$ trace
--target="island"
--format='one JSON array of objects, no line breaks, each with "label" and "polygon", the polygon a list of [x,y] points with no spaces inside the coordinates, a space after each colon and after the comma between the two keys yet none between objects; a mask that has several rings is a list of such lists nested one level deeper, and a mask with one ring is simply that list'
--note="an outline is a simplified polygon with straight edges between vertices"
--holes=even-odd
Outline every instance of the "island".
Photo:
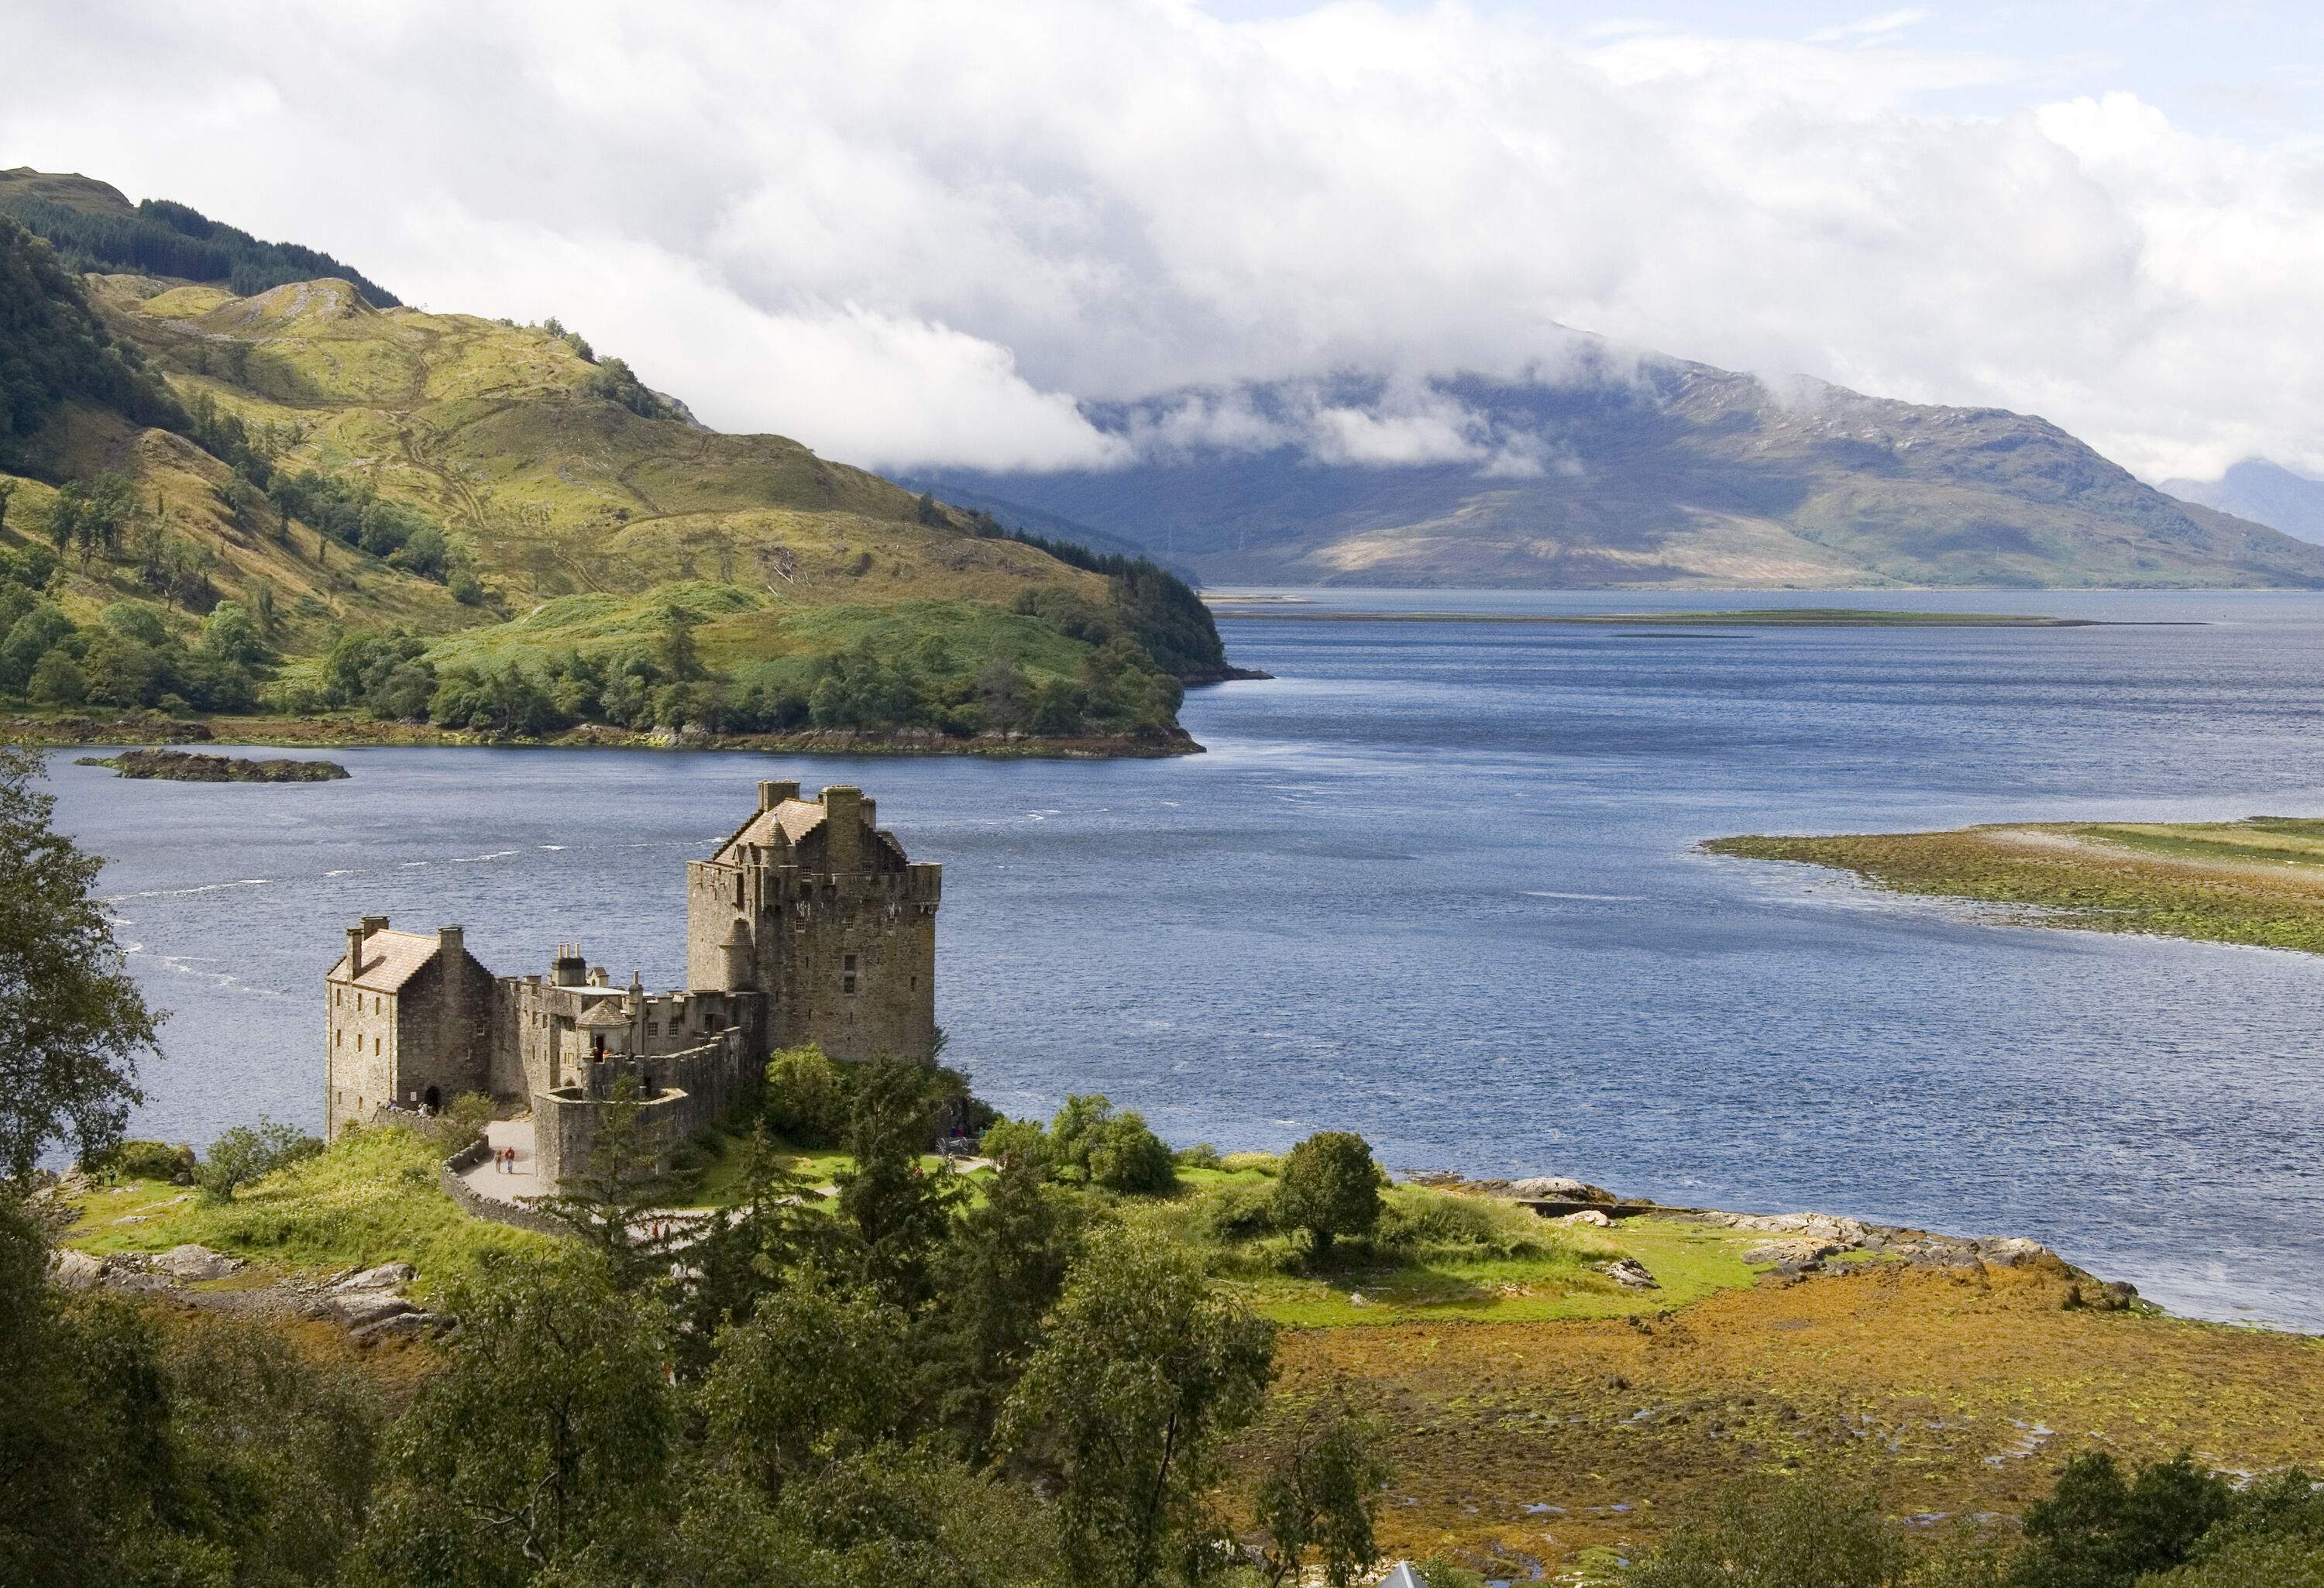
[{"label": "island", "polygon": [[1292,597],[1226,597],[1213,601],[1213,618],[1231,620],[1394,622],[1582,626],[1812,628],[2071,628],[2126,625],[2112,620],[2070,618],[2034,614],[1954,613],[1814,607],[1595,614],[1490,613],[1365,611],[1308,608]]},{"label": "island", "polygon": [[296,783],[346,780],[351,775],[345,767],[330,761],[288,758],[253,759],[174,750],[133,749],[115,757],[80,756],[74,764],[109,768],[124,778],[213,783]]},{"label": "island", "polygon": [[2324,818],[2256,816],[2236,821],[2199,823],[2080,822],[1987,825],[1950,831],[1809,836],[1746,836],[1712,840],[1702,846],[1714,854],[1816,864],[1850,872],[1876,886],[1904,893],[1968,900],[2013,908],[2013,923],[2169,937],[2324,953]]}]

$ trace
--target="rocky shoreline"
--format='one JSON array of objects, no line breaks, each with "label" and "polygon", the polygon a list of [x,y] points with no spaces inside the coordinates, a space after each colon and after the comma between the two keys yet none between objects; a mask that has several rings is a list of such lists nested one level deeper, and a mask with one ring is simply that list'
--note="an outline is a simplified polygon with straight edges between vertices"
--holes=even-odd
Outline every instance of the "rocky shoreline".
[{"label": "rocky shoreline", "polygon": [[[1923,1267],[2052,1267],[2070,1281],[2067,1306],[2099,1311],[2154,1310],[2128,1282],[2100,1279],[2032,1238],[1959,1236],[1820,1213],[1750,1214],[1663,1205],[1645,1199],[1623,1198],[1601,1187],[1563,1177],[1470,1180],[1450,1170],[1408,1176],[1410,1181],[1456,1194],[1499,1198],[1525,1204],[1545,1217],[1566,1225],[1607,1227],[1630,1217],[1652,1216],[1766,1234],[1769,1239],[1743,1251],[1745,1262],[1771,1265],[1767,1277],[1794,1282],[1820,1273],[1840,1272],[1868,1260],[1896,1261]],[[1631,1259],[1604,1267],[1609,1277],[1627,1288],[1652,1288],[1651,1276]]]}]

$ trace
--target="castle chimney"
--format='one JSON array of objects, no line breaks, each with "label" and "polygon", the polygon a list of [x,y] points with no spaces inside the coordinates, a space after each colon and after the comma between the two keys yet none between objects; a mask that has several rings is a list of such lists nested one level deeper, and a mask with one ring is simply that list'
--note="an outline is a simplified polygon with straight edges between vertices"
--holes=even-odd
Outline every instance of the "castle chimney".
[{"label": "castle chimney", "polygon": [[448,965],[456,962],[464,950],[464,928],[456,925],[439,927],[438,934],[440,952]]},{"label": "castle chimney", "polygon": [[390,922],[387,916],[366,916],[362,919],[362,927],[365,935],[388,929]]},{"label": "castle chimney", "polygon": [[347,976],[350,981],[356,979],[362,968],[363,957],[363,946],[366,933],[364,926],[360,925],[346,928],[347,963]]},{"label": "castle chimney", "polygon": [[862,789],[852,786],[827,786],[822,790],[821,800],[825,809],[826,849],[830,870],[835,872],[850,872],[860,869],[862,850]]},{"label": "castle chimney", "polygon": [[795,780],[772,780],[759,782],[759,809],[763,812],[786,800],[796,800],[799,798],[800,785]]},{"label": "castle chimney", "polygon": [[587,968],[586,960],[580,954],[576,945],[560,945],[552,966],[551,983],[558,986],[578,986],[586,983]]}]

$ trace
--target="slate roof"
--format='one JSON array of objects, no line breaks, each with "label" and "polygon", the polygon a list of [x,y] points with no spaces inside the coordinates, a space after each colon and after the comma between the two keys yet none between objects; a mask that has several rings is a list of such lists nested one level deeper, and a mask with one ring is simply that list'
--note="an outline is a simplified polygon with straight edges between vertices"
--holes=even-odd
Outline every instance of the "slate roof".
[{"label": "slate roof", "polygon": [[578,1018],[577,1026],[586,1028],[628,1027],[630,1019],[623,1006],[623,1000],[619,997],[608,997],[595,1001],[591,1008]]},{"label": "slate roof", "polygon": [[779,829],[784,843],[794,845],[824,823],[827,813],[821,801],[784,800],[770,809],[757,812],[723,846],[716,858],[725,862],[742,845],[753,844],[775,847],[775,835]]},{"label": "slate roof", "polygon": [[[354,983],[363,990],[384,992],[398,992],[411,978],[435,957],[440,946],[438,937],[383,929],[370,933],[364,940],[362,965]],[[347,980],[347,956],[342,953],[328,974],[331,980]]]}]

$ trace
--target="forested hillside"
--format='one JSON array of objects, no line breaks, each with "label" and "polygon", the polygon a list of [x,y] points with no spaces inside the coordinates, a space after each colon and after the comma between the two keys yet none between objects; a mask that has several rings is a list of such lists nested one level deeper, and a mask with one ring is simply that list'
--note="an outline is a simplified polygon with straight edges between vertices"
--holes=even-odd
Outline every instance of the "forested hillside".
[{"label": "forested hillside", "polygon": [[[1143,560],[1039,541],[774,437],[714,435],[568,328],[379,308],[346,280],[297,281],[252,296],[147,274],[75,276],[48,245],[0,217],[0,694],[52,712],[157,706],[540,737],[569,732],[906,735],[918,748],[1077,740],[1141,752],[1185,747],[1174,722],[1183,684],[1231,675],[1207,612],[1183,583]],[[218,624],[236,633],[231,671],[195,666]],[[143,651],[119,666],[123,634]]]},{"label": "forested hillside", "polygon": [[50,242],[68,268],[77,272],[125,272],[225,285],[236,293],[251,294],[295,281],[329,277],[347,279],[376,307],[395,307],[401,300],[329,254],[295,244],[265,242],[237,227],[210,219],[189,205],[148,198],[134,206],[115,188],[78,175],[58,175],[20,168],[0,172],[0,209]]}]

